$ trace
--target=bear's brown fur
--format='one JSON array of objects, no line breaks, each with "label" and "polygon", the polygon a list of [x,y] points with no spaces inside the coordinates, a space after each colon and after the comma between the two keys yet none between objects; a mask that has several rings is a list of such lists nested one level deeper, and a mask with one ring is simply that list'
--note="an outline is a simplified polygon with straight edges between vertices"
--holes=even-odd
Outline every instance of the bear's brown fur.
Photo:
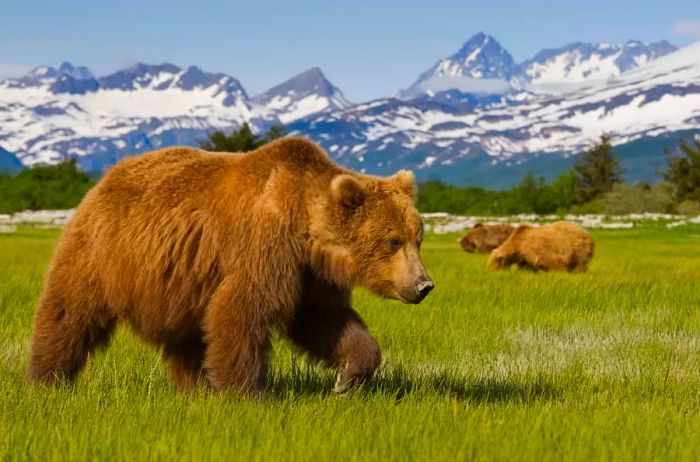
[{"label": "bear's brown fur", "polygon": [[505,224],[485,225],[478,223],[458,241],[464,251],[472,253],[489,253],[502,244],[512,233],[515,229],[513,225]]},{"label": "bear's brown fur", "polygon": [[83,366],[90,351],[107,344],[118,321],[126,321],[145,341],[160,346],[176,387],[187,390],[201,381],[216,389],[260,390],[265,380],[271,331],[278,329],[312,357],[340,370],[336,389],[341,390],[372,374],[380,363],[380,349],[351,305],[351,286],[361,284],[379,295],[418,304],[433,287],[419,256],[423,225],[414,204],[415,182],[412,173],[401,172],[387,179],[353,173],[332,163],[320,148],[304,138],[285,138],[245,154],[217,154],[190,148],[171,148],[124,160],[112,168],[86,196],[63,234],[51,264],[35,320],[28,375],[30,380],[44,382],[73,378]]},{"label": "bear's brown fur", "polygon": [[489,267],[495,269],[507,268],[514,264],[531,270],[586,271],[594,253],[594,242],[589,233],[573,223],[562,221],[538,228],[526,225],[519,226],[506,241],[492,252],[488,262]]}]

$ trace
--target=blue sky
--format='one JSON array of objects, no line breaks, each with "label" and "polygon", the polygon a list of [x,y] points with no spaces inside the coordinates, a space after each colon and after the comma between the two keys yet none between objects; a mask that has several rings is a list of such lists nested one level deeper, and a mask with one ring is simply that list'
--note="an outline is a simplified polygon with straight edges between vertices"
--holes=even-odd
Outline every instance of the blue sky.
[{"label": "blue sky", "polygon": [[632,38],[650,41],[665,39],[681,47],[700,39],[700,0],[591,0],[570,2],[537,0],[452,1],[448,0],[412,1],[282,1],[260,0],[245,2],[120,0],[116,1],[47,1],[43,2],[4,0],[0,4],[0,75],[14,74],[36,65],[57,65],[66,60],[87,66],[100,75],[139,61],[151,63],[170,62],[180,65],[196,64],[206,70],[226,72],[240,79],[251,96],[312,66],[320,66],[331,81],[342,89],[351,100],[360,101],[391,94],[414,81],[417,75],[441,58],[454,52],[474,33],[483,31],[494,36],[521,62],[542,48],[559,46],[575,41],[599,41],[620,42]]}]

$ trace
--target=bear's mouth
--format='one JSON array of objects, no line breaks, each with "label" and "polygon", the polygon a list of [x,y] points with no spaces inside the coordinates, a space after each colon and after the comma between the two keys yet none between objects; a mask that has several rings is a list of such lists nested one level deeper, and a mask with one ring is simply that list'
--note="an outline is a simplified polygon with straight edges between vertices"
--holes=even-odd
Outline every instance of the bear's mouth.
[{"label": "bear's mouth", "polygon": [[422,294],[415,291],[416,290],[412,288],[408,289],[399,291],[399,296],[396,298],[403,303],[416,305],[421,303],[426,297],[428,293],[426,292]]},{"label": "bear's mouth", "polygon": [[374,293],[384,298],[395,300],[407,304],[417,305],[423,301],[432,288],[432,281],[430,281],[431,289],[422,292],[417,289],[417,286],[401,287],[389,281],[385,281],[383,284],[370,287],[370,290]]}]

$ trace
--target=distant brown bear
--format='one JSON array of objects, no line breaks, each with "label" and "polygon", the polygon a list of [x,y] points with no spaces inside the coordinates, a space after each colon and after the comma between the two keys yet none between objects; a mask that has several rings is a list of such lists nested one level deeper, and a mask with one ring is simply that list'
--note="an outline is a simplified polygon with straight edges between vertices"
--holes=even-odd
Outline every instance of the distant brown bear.
[{"label": "distant brown bear", "polygon": [[515,263],[520,267],[535,270],[575,271],[579,272],[586,271],[589,263],[594,253],[594,242],[590,234],[578,226],[569,222],[562,221],[538,228],[526,225],[519,226],[504,243],[492,252],[488,262],[489,267],[495,269],[508,268]]},{"label": "distant brown bear", "polygon": [[415,185],[413,174],[403,171],[388,179],[357,174],[335,165],[316,144],[301,138],[285,138],[246,154],[214,154],[191,148],[171,148],[124,160],[112,168],[85,197],[62,237],[54,257],[36,315],[28,373],[31,381],[44,382],[73,378],[85,364],[88,353],[107,344],[118,321],[125,321],[147,342],[161,347],[175,386],[186,391],[201,381],[218,390],[232,388],[249,392],[259,391],[265,384],[271,331],[279,330],[312,357],[340,370],[335,390],[342,391],[363,378],[371,376],[380,363],[380,349],[351,304],[351,287],[359,283],[379,295],[417,304],[434,288],[418,254],[422,238],[421,219],[414,205]]},{"label": "distant brown bear", "polygon": [[513,225],[506,224],[484,225],[478,222],[474,227],[459,240],[459,242],[464,251],[472,253],[476,252],[481,253],[489,253],[502,244],[512,233],[515,229]]}]

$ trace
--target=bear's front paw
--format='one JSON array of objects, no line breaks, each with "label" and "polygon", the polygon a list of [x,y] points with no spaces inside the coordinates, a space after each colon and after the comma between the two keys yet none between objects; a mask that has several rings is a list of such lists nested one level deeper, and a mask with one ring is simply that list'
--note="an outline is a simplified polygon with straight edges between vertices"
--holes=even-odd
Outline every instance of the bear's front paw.
[{"label": "bear's front paw", "polygon": [[357,385],[363,383],[372,377],[379,364],[379,360],[373,362],[370,364],[349,364],[342,368],[338,373],[334,387],[334,392],[341,394],[346,392]]},{"label": "bear's front paw", "polygon": [[338,372],[333,390],[335,393],[342,394],[346,392],[353,386],[356,381],[354,377],[349,378],[349,379],[345,376],[344,371],[346,370],[345,368]]}]

